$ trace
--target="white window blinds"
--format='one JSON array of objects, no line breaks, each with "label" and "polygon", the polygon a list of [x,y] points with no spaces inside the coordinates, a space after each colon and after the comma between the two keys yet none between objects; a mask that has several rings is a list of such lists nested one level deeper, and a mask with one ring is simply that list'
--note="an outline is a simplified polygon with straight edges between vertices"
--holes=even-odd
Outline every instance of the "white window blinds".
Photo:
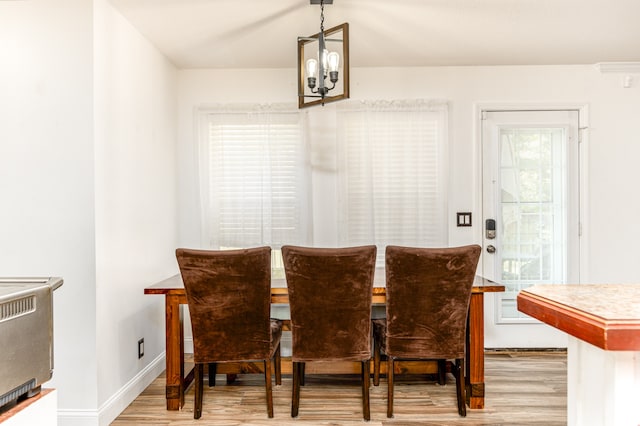
[{"label": "white window blinds", "polygon": [[445,103],[438,103],[418,101],[393,102],[377,102],[345,103],[340,109],[337,117],[339,166],[339,210],[340,214],[339,233],[343,245],[377,244],[379,264],[384,256],[384,246],[391,244],[414,246],[447,246],[446,164],[447,107]]},{"label": "white window blinds", "polygon": [[304,115],[294,109],[276,106],[262,107],[257,106],[201,111],[201,198],[203,205],[203,233],[204,243],[211,248],[234,248],[267,245],[277,249],[283,244],[306,244],[310,234],[308,200],[310,181],[304,132]]}]

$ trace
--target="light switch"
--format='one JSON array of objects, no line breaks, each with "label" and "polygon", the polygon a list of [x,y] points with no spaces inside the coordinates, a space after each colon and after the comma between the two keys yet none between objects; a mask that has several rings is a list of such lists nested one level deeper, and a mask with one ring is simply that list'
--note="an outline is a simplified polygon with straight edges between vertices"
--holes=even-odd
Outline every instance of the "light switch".
[{"label": "light switch", "polygon": [[470,212],[458,212],[457,215],[457,226],[460,227],[468,227],[472,226],[472,213]]}]

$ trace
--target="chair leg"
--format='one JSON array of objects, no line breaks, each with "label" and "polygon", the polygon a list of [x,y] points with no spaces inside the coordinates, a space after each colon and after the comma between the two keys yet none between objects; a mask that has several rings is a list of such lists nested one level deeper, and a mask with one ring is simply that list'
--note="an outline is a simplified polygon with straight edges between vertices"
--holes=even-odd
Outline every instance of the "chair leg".
[{"label": "chair leg", "polygon": [[387,371],[388,391],[388,395],[387,418],[393,418],[393,410],[394,388],[394,358],[390,356],[387,356]]},{"label": "chair leg", "polygon": [[455,360],[454,371],[456,382],[456,389],[458,410],[459,416],[466,417],[465,385],[464,380],[464,358],[460,358]]},{"label": "chair leg", "polygon": [[445,385],[446,383],[446,359],[439,359],[438,361],[437,359],[438,371],[438,384],[441,385]]},{"label": "chair leg", "polygon": [[293,377],[292,392],[292,396],[291,417],[295,418],[298,416],[300,395],[300,377],[302,368],[301,367],[301,363],[297,362],[293,362],[292,369]]},{"label": "chair leg", "polygon": [[370,419],[370,399],[369,395],[370,379],[370,360],[362,361],[362,388],[363,410],[363,416],[364,420],[369,421]]},{"label": "chair leg", "polygon": [[203,393],[203,382],[204,364],[196,364],[194,368],[194,379],[195,383],[194,394],[195,394],[194,401],[194,419],[199,419],[202,413]]},{"label": "chair leg", "polygon": [[273,403],[272,392],[272,368],[270,359],[266,359],[264,362],[264,370],[265,386],[267,403],[268,417],[273,419],[274,415]]},{"label": "chair leg", "polygon": [[275,374],[275,379],[276,385],[281,385],[281,352],[281,348],[279,343],[274,354]]},{"label": "chair leg", "polygon": [[215,363],[208,363],[208,386],[211,387],[215,386],[215,381],[217,368],[217,364]]},{"label": "chair leg", "polygon": [[373,382],[374,386],[379,386],[380,373],[381,351],[381,345],[378,339],[374,339],[374,360],[373,358],[374,364],[374,375]]}]

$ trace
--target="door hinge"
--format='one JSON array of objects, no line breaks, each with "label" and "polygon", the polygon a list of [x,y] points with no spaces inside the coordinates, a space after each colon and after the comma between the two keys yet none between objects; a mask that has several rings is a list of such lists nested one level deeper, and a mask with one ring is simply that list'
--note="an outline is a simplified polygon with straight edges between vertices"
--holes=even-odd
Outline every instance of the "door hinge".
[{"label": "door hinge", "polygon": [[579,144],[583,142],[583,131],[589,130],[588,129],[588,127],[581,127],[579,128],[578,129],[578,142]]}]

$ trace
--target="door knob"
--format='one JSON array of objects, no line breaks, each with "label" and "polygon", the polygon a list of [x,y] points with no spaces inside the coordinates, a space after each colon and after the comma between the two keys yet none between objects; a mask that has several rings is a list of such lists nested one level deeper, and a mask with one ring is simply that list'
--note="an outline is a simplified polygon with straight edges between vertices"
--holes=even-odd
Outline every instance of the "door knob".
[{"label": "door knob", "polygon": [[493,245],[488,245],[486,248],[487,252],[490,253],[495,253],[496,249]]}]

